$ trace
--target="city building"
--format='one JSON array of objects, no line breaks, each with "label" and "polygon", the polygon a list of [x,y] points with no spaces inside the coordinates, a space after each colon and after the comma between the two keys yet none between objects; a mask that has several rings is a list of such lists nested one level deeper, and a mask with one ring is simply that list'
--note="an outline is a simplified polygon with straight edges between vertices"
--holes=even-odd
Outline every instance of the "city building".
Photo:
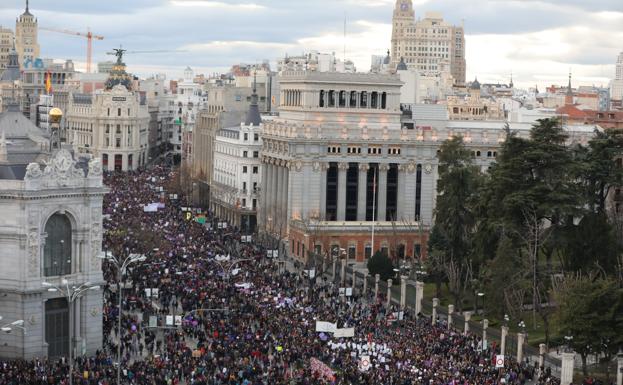
[{"label": "city building", "polygon": [[15,40],[13,30],[9,28],[5,28],[0,25],[0,71],[5,69],[9,61],[9,55],[12,49],[14,49],[15,44]]},{"label": "city building", "polygon": [[103,62],[99,62],[97,63],[98,73],[102,73],[109,74],[112,70],[112,69],[115,64],[115,62],[113,61],[105,61]]},{"label": "city building", "polygon": [[400,101],[402,106],[410,106],[416,104],[429,103],[436,103],[440,101],[445,101],[447,96],[452,93],[454,81],[450,72],[448,62],[440,62],[439,71],[428,71],[418,70],[413,67],[409,68],[402,57],[400,62],[396,68],[396,72],[403,83],[401,90],[401,97]]},{"label": "city building", "polygon": [[447,106],[450,120],[505,120],[507,116],[506,112],[501,104],[493,96],[485,96],[481,94],[481,85],[476,78],[467,88],[467,94],[452,95],[447,97]]},{"label": "city building", "polygon": [[23,68],[28,66],[40,57],[40,48],[38,42],[38,23],[36,18],[29,11],[29,2],[26,0],[26,8],[23,14],[22,13],[16,21],[15,37],[16,41],[16,47],[19,57],[19,61],[22,67]]},{"label": "city building", "polygon": [[116,170],[121,171],[134,170],[147,163],[149,154],[148,141],[148,133],[150,117],[145,95],[131,89],[131,76],[125,72],[125,66],[120,56],[106,83],[106,89],[90,94],[73,93],[70,98],[68,109],[65,114],[66,140],[78,153],[90,153],[101,160],[102,165],[105,170]]},{"label": "city building", "polygon": [[614,79],[610,82],[610,95],[612,100],[621,101],[623,100],[623,51],[617,56],[617,61],[615,67],[615,75]]},{"label": "city building", "polygon": [[93,354],[102,347],[102,320],[103,290],[90,290],[69,305],[60,292],[50,292],[41,283],[45,281],[59,286],[65,277],[72,284],[90,283],[104,285],[100,260],[102,237],[102,202],[107,190],[103,185],[101,167],[97,159],[74,159],[66,149],[50,154],[49,135],[32,124],[20,111],[15,103],[0,115],[0,211],[3,215],[0,224],[3,234],[0,240],[0,287],[0,304],[4,323],[23,319],[26,332],[15,329],[9,334],[3,334],[0,346],[0,356],[10,358],[59,357],[68,353],[69,341],[69,306],[73,306],[73,333],[76,354]]},{"label": "city building", "polygon": [[391,67],[395,68],[403,57],[408,67],[413,67],[418,70],[431,71],[439,71],[441,61],[448,61],[450,65],[450,72],[456,83],[464,85],[466,78],[465,43],[464,30],[462,26],[454,26],[444,21],[440,14],[431,12],[425,14],[425,18],[416,20],[412,0],[397,0],[392,20],[391,57]]},{"label": "city building", "polygon": [[173,152],[178,155],[182,154],[183,139],[185,135],[187,139],[191,138],[198,112],[204,107],[207,101],[207,95],[205,95],[201,84],[194,82],[194,71],[188,66],[184,72],[184,78],[177,83],[176,106],[176,118],[174,124],[174,131],[169,139]]},{"label": "city building", "polygon": [[63,63],[54,63],[49,61],[45,62],[41,59],[37,59],[23,67],[22,76],[22,82],[21,105],[23,114],[31,119],[31,105],[39,103],[39,96],[45,94],[46,76],[50,77],[52,91],[65,90],[76,74],[73,61],[67,60]]},{"label": "city building", "polygon": [[166,87],[166,75],[162,74],[158,74],[147,79],[141,80],[139,86],[139,90],[144,93],[147,101],[150,117],[149,140],[149,157],[153,159],[171,149],[170,141],[177,130],[175,123],[175,119],[177,111],[176,104],[176,95],[170,92]]},{"label": "city building", "polygon": [[[262,140],[262,188],[258,223],[261,229],[282,241],[288,254],[305,261],[310,250],[322,255],[334,255],[335,250],[343,249],[350,261],[363,261],[378,249],[396,258],[425,256],[428,232],[432,223],[437,191],[438,165],[437,152],[444,141],[456,135],[462,136],[477,165],[485,172],[494,160],[507,133],[504,121],[450,121],[445,105],[415,105],[407,117],[401,109],[400,100],[401,81],[395,76],[376,74],[350,74],[307,72],[284,72],[280,78],[282,96],[279,116],[263,121]],[[570,142],[586,144],[593,134],[594,126],[565,126]],[[532,123],[510,123],[510,129],[521,137],[529,137]]]},{"label": "city building", "polygon": [[258,103],[258,96],[254,89],[248,112],[243,122],[239,125],[218,130],[215,135],[214,146],[212,181],[210,188],[210,205],[213,212],[219,217],[240,228],[243,233],[249,234],[254,232],[257,224],[257,212],[261,189],[261,165],[260,152],[262,148],[261,135],[262,126]]},{"label": "city building", "polygon": [[304,70],[323,72],[347,72],[352,73],[357,71],[352,60],[343,60],[336,57],[335,52],[331,53],[321,53],[317,51],[311,51],[300,56],[287,56],[279,60],[277,64],[277,71],[280,73],[284,71],[306,71]]},{"label": "city building", "polygon": [[8,56],[8,61],[5,68],[0,75],[0,111],[4,110],[6,104],[9,102],[13,103],[21,99],[22,91],[21,72],[20,74],[19,57],[14,46],[13,46]]}]

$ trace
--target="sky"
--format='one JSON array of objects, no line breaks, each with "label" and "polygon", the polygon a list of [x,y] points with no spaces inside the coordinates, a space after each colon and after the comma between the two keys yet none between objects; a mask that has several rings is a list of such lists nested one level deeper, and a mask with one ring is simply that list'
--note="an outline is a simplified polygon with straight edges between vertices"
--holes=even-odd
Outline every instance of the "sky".
[{"label": "sky", "polygon": [[[306,51],[334,52],[342,59],[346,45],[346,57],[354,61],[358,71],[369,71],[371,55],[383,55],[389,47],[391,36],[391,21],[395,0],[30,0],[30,11],[38,18],[39,26],[77,31],[91,31],[104,37],[103,41],[94,41],[93,62],[112,60],[105,52],[121,45],[131,51],[170,51],[157,53],[128,53],[125,59],[129,71],[143,77],[165,72],[170,79],[180,77],[184,68],[189,65],[198,73],[225,72],[232,64],[241,63],[253,64],[268,60],[272,63],[287,54],[298,55]],[[426,12],[440,12],[449,23],[457,24],[464,23],[466,34],[467,78],[485,82],[508,82],[512,72],[516,86],[525,87],[566,84],[569,71],[573,73],[574,85],[606,85],[613,76],[616,57],[623,49],[623,0],[413,0],[416,18],[423,17]],[[86,39],[54,32],[40,31],[41,56],[45,58],[72,59],[80,70],[85,67]],[[16,17],[23,12],[25,0],[0,0],[0,25],[14,28]]]}]

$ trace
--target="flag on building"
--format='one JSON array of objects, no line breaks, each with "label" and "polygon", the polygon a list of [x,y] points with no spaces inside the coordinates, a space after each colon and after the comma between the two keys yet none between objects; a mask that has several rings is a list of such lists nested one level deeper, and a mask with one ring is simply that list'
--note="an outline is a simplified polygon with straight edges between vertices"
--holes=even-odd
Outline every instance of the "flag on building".
[{"label": "flag on building", "polygon": [[51,75],[50,71],[47,71],[45,77],[45,88],[46,92],[48,95],[51,94],[52,90]]}]

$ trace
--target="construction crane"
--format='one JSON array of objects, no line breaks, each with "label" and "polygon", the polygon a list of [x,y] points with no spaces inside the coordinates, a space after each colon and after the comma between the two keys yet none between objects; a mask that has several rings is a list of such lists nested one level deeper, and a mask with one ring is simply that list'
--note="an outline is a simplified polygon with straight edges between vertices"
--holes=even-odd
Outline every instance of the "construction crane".
[{"label": "construction crane", "polygon": [[123,63],[123,55],[128,54],[140,54],[163,53],[186,52],[186,50],[159,50],[137,51],[131,51],[124,49],[120,46],[117,50],[116,48],[109,52],[107,52],[107,55],[117,56],[117,64],[119,65]]},{"label": "construction crane", "polygon": [[71,35],[83,37],[87,38],[87,55],[86,72],[89,73],[91,72],[92,56],[92,39],[101,40],[105,38],[102,36],[93,34],[88,28],[86,33],[77,32],[69,30],[53,28],[41,27],[39,28],[43,30]]}]

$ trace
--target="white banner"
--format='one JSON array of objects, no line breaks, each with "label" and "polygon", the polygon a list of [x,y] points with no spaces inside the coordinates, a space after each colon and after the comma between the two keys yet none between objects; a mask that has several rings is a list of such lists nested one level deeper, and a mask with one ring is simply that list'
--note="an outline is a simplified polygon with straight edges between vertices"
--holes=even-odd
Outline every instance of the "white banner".
[{"label": "white banner", "polygon": [[166,318],[166,326],[173,326],[174,322],[174,318],[173,315],[167,315]]},{"label": "white banner", "polygon": [[177,326],[181,326],[182,322],[182,316],[180,315],[176,315],[175,318],[175,325]]},{"label": "white banner", "polygon": [[334,333],[334,337],[337,338],[350,338],[354,337],[354,327],[352,328],[346,328],[336,329]]},{"label": "white banner", "polygon": [[337,325],[334,323],[327,322],[323,321],[316,321],[316,332],[325,332],[334,333],[337,329]]},{"label": "white banner", "polygon": [[359,370],[363,372],[366,372],[370,367],[371,366],[370,357],[369,355],[364,355],[363,357],[362,355],[359,364]]}]

